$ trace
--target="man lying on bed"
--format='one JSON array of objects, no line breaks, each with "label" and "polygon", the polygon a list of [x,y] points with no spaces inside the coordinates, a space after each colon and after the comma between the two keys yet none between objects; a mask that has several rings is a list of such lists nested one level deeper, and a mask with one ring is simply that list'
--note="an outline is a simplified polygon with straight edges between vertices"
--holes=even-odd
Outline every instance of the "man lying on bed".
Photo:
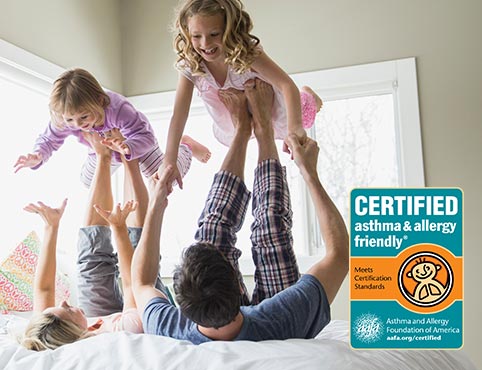
[{"label": "man lying on bed", "polygon": [[[55,308],[55,280],[57,236],[60,222],[66,206],[66,199],[59,208],[52,208],[41,202],[29,204],[25,209],[29,212],[38,213],[45,222],[45,233],[34,280],[34,314],[26,330],[22,344],[29,349],[37,350],[52,349],[100,333],[124,330],[136,333],[142,332],[142,323],[138,314],[130,282],[130,272],[133,249],[140,237],[148,201],[148,194],[136,160],[129,161],[123,160],[126,176],[124,197],[127,201],[123,207],[119,205],[113,207],[110,166],[112,154],[111,149],[102,144],[101,137],[97,133],[84,135],[97,154],[97,164],[87,206],[84,226],[79,231],[78,254],[78,292],[80,308],[71,306],[65,301]],[[86,317],[101,316],[92,325],[88,325]],[[106,140],[115,142],[123,139],[118,132],[113,132],[114,138]],[[111,231],[116,244],[119,260],[113,249]],[[122,282],[122,290],[119,284],[119,268]],[[158,289],[164,289],[158,280]]]},{"label": "man lying on bed", "polygon": [[[160,179],[151,183],[151,192],[143,233],[133,257],[132,270],[132,287],[145,332],[190,341],[197,344],[213,340],[260,340],[315,337],[330,320],[330,306],[348,271],[348,235],[342,218],[319,181],[316,169],[319,148],[312,139],[300,144],[296,137],[288,137],[288,145],[312,196],[320,226],[326,245],[326,256],[300,278],[292,243],[291,231],[292,215],[285,171],[280,164],[273,136],[271,117],[273,94],[271,86],[259,80],[250,81],[244,92],[231,89],[223,92],[221,98],[231,114],[236,128],[236,134],[220,170],[216,175],[199,222],[199,228],[196,234],[197,243],[187,248],[183,254],[183,260],[174,275],[176,296],[179,308],[170,303],[166,296],[154,287],[158,267],[161,226],[170,188],[171,167],[161,171]],[[252,253],[256,267],[254,292],[250,302],[237,262],[241,252],[235,248],[236,232],[241,228],[250,196],[243,179],[246,149],[253,130],[258,143],[259,155],[255,176],[253,195]],[[247,101],[251,108],[251,116],[248,112]]]}]

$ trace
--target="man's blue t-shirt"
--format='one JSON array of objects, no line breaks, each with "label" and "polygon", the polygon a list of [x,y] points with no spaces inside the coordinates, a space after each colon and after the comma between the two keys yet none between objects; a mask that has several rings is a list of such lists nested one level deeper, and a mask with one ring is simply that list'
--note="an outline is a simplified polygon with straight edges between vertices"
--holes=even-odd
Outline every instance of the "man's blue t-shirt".
[{"label": "man's blue t-shirt", "polygon": [[[324,290],[318,279],[311,275],[303,275],[297,283],[272,297],[264,300],[259,304],[254,306],[242,306],[240,310],[244,318],[240,333],[234,340],[247,340],[251,341],[272,340],[280,340],[292,338],[313,338],[330,322],[330,307]],[[189,341],[196,344],[212,341],[198,330],[197,324],[184,316],[181,311],[165,298],[155,297],[147,304],[143,314],[143,322],[144,332]]]}]

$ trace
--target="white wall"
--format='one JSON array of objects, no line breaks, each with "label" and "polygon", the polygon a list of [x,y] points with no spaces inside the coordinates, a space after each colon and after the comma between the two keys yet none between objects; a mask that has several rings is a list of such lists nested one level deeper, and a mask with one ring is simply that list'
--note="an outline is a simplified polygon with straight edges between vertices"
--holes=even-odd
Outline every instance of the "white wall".
[{"label": "white wall", "polygon": [[0,38],[6,41],[65,68],[81,67],[90,71],[101,81],[104,86],[117,91],[122,91],[121,56],[120,11],[118,0],[48,0],[42,1],[20,0],[0,0]]}]

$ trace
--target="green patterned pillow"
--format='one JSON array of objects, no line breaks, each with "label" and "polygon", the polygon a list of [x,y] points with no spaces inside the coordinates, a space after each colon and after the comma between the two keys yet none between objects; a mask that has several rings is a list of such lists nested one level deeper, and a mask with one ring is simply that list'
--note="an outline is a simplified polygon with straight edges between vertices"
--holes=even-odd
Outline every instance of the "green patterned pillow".
[{"label": "green patterned pillow", "polygon": [[[0,265],[0,312],[17,311],[33,311],[33,284],[35,271],[38,260],[40,241],[36,233],[33,230],[12,252]],[[70,297],[70,286],[68,276],[57,271],[56,282],[56,304]]]}]

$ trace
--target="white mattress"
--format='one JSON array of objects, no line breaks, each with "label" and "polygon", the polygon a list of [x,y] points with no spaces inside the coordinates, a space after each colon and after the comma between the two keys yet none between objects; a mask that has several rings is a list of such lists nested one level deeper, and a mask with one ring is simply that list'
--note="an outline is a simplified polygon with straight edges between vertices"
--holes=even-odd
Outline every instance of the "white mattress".
[{"label": "white mattress", "polygon": [[39,369],[84,369],[88,370],[103,369],[161,369],[165,370],[176,369],[213,369],[300,370],[336,370],[340,369],[381,370],[477,370],[463,351],[421,350],[351,350],[348,341],[348,323],[344,321],[332,321],[315,339],[307,340],[296,339],[281,341],[247,342],[212,342],[196,346],[184,341],[144,334],[132,334],[123,332],[104,334],[64,346],[54,351],[50,350],[41,352],[29,351],[22,347],[8,335],[0,335],[0,369],[34,370]]}]

